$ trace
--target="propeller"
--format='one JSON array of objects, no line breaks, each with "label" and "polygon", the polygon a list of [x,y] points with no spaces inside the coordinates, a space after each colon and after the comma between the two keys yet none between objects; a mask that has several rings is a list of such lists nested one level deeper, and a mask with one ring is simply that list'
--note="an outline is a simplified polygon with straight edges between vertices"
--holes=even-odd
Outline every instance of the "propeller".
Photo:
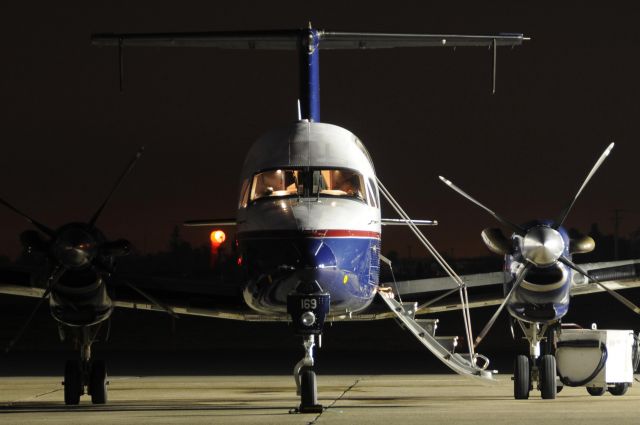
[{"label": "propeller", "polygon": [[576,201],[588,183],[607,157],[608,157],[615,144],[611,143],[605,150],[601,155],[585,179],[583,183],[574,197],[567,207],[565,209],[560,217],[556,222],[555,229],[559,228],[563,224]]},{"label": "propeller", "polygon": [[[61,227],[56,231],[36,220],[1,198],[0,203],[26,219],[42,232],[49,237],[49,241],[43,241],[34,231],[27,231],[22,234],[23,243],[27,243],[29,249],[38,248],[47,252],[54,263],[54,270],[62,269],[59,279],[65,270],[79,270],[92,266],[96,258],[101,255],[124,255],[128,250],[128,241],[122,240],[111,242],[106,241],[100,231],[95,228],[95,224],[106,206],[119,186],[132,169],[144,151],[144,147],[140,147],[125,169],[119,176],[111,190],[87,223],[69,223]],[[53,273],[49,278],[53,277]]]},{"label": "propeller", "polygon": [[24,218],[38,229],[50,237],[54,237],[55,233],[52,229],[36,220],[31,217],[18,209],[0,197],[0,203]]},{"label": "propeller", "polygon": [[627,298],[615,291],[609,288],[601,282],[596,278],[588,274],[588,272],[578,265],[574,263],[569,259],[563,256],[559,258],[559,261],[576,271],[584,276],[589,280],[595,283],[602,288],[612,296],[631,310],[637,314],[640,314],[640,308]]},{"label": "propeller", "polygon": [[19,340],[23,336],[34,317],[41,306],[48,297],[64,271],[63,267],[57,267],[52,273],[48,280],[48,284],[46,290],[38,301],[36,305],[32,310],[30,314],[15,336],[7,345],[5,349],[5,353],[8,353]]},{"label": "propeller", "polygon": [[[499,229],[485,229],[482,233],[482,237],[485,243],[492,252],[505,255],[514,255],[519,254],[525,266],[520,270],[510,291],[496,312],[476,339],[475,346],[477,346],[487,333],[510,298],[512,293],[524,280],[529,270],[534,266],[540,268],[550,267],[560,262],[595,282],[615,298],[636,313],[640,314],[640,309],[628,299],[607,287],[594,278],[564,255],[566,248],[565,239],[558,230],[564,223],[569,213],[586,186],[609,155],[615,144],[611,142],[597,160],[573,198],[552,226],[547,224],[538,224],[526,229],[506,219],[471,196],[443,176],[439,176],[440,180],[452,189],[490,214],[499,222],[514,231],[521,239],[520,252],[514,251],[514,247]],[[587,252],[595,247],[592,240],[584,239],[579,246],[573,252]]]},{"label": "propeller", "polygon": [[519,287],[522,282],[523,282],[526,275],[529,270],[533,265],[532,263],[526,263],[521,269],[518,274],[514,283],[509,292],[502,302],[499,307],[486,325],[476,338],[474,342],[474,348],[476,348],[488,333],[497,319],[501,312],[503,310],[515,289]]},{"label": "propeller", "polygon": [[[553,226],[542,224],[536,225],[526,229],[511,222],[481,203],[443,176],[439,176],[440,180],[452,189],[486,211],[504,225],[510,228],[518,235],[522,237],[521,252],[522,260],[543,268],[556,264],[563,255],[565,250],[565,241],[562,235],[558,230],[563,223],[579,196],[593,176],[613,149],[615,143],[611,143],[600,156],[575,195]],[[502,233],[496,229],[486,229],[482,235],[486,245],[494,252],[509,254],[513,254],[513,248],[508,252],[509,247]]]},{"label": "propeller", "polygon": [[442,176],[439,176],[439,179],[452,189],[481,208],[485,210],[495,218],[501,223],[507,227],[511,228],[514,232],[520,235],[524,234],[525,230],[521,227],[507,220],[486,206],[481,203],[458,187],[454,183]]},{"label": "propeller", "polygon": [[[6,351],[10,350],[25,332],[39,308],[50,295],[61,278],[69,270],[81,270],[91,267],[97,270],[106,271],[101,257],[107,256],[111,258],[128,253],[129,249],[129,242],[125,240],[120,240],[113,242],[106,241],[103,235],[94,225],[112,197],[124,179],[130,172],[144,151],[144,147],[140,147],[125,169],[119,176],[111,190],[87,223],[69,223],[55,230],[26,214],[5,200],[0,198],[0,203],[27,220],[37,229],[48,237],[48,240],[43,240],[37,232],[29,230],[22,233],[21,239],[28,251],[37,250],[47,253],[52,265],[45,291],[14,339],[8,344]],[[165,311],[167,307],[144,296]]]},{"label": "propeller", "polygon": [[115,192],[121,184],[122,182],[134,167],[144,151],[144,146],[141,146],[134,156],[130,161],[125,169],[119,177],[109,193],[103,202],[90,219],[88,223],[90,228],[94,227],[97,220]]}]

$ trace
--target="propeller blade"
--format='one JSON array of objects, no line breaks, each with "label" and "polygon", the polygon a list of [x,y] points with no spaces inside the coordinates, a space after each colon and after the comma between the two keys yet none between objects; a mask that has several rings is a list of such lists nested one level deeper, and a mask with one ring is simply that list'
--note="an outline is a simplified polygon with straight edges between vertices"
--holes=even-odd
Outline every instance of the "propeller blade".
[{"label": "propeller blade", "polygon": [[487,334],[495,322],[516,288],[520,286],[529,270],[533,265],[532,263],[526,263],[517,276],[515,281],[511,289],[487,324],[480,333],[475,340],[474,344],[474,348],[476,348]]},{"label": "propeller blade", "polygon": [[123,172],[116,181],[115,185],[113,187],[103,202],[97,210],[93,215],[89,222],[89,226],[92,227],[96,224],[95,223],[108,203],[114,193],[118,188],[124,179],[129,173],[133,168],[138,160],[141,156],[144,150],[144,146],[141,146],[135,155],[129,163]]},{"label": "propeller blade", "polygon": [[566,208],[562,214],[554,227],[556,229],[560,227],[564,222],[579,196],[590,180],[608,156],[616,143],[611,143],[604,151],[599,158],[589,173],[581,186],[571,202]]},{"label": "propeller blade", "polygon": [[179,319],[178,315],[172,308],[161,302],[154,297],[142,290],[136,286],[125,280],[121,280],[122,282],[136,292],[156,306],[164,311],[175,319]]},{"label": "propeller blade", "polygon": [[567,258],[563,256],[559,258],[559,261],[581,274],[591,281],[595,283],[606,291],[616,299],[623,304],[628,308],[633,311],[637,314],[640,314],[640,308],[627,298],[615,291],[609,288],[594,277],[589,275],[587,271]]},{"label": "propeller blade", "polygon": [[5,349],[5,353],[8,353],[25,333],[40,307],[43,303],[49,296],[51,292],[54,288],[59,279],[65,271],[64,267],[57,266],[53,271],[48,280],[48,285],[45,291],[42,296],[38,301],[36,305],[16,335],[9,343]]},{"label": "propeller blade", "polygon": [[24,218],[38,229],[52,238],[55,236],[55,232],[51,229],[45,225],[37,221],[23,212],[19,210],[15,207],[0,197],[0,203]]},{"label": "propeller blade", "polygon": [[8,353],[23,335],[27,329],[42,304],[51,292],[47,290],[39,300],[27,319],[22,326],[16,335],[8,344],[5,348],[5,353]]},{"label": "propeller blade", "polygon": [[490,214],[501,223],[506,226],[510,228],[518,234],[520,235],[524,235],[525,231],[523,228],[505,219],[472,197],[457,186],[452,182],[442,176],[438,176],[440,180],[452,189],[467,199],[486,211]]}]

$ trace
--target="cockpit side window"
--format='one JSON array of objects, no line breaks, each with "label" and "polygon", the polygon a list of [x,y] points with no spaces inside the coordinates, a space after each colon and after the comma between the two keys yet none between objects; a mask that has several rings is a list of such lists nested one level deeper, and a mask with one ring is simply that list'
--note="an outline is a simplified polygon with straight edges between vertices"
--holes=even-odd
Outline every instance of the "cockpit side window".
[{"label": "cockpit side window", "polygon": [[265,197],[276,197],[292,195],[297,195],[300,191],[304,189],[304,185],[299,180],[300,170],[287,170],[280,169],[276,170],[270,170],[255,174],[253,179],[250,199],[253,201]]},{"label": "cockpit side window", "polygon": [[246,208],[248,200],[249,188],[249,179],[245,179],[242,184],[239,206],[237,207],[242,208]]}]

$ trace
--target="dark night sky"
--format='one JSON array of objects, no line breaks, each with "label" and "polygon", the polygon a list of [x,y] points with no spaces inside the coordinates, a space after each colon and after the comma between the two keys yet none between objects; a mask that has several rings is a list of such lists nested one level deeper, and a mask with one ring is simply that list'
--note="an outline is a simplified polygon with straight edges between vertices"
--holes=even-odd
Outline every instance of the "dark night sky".
[{"label": "dark night sky", "polygon": [[[485,49],[403,49],[350,52],[324,51],[321,56],[322,120],[343,126],[358,134],[370,151],[380,177],[414,218],[437,218],[442,225],[426,232],[440,250],[465,256],[485,253],[478,234],[482,228],[495,225],[492,218],[443,186],[436,178],[441,173],[511,220],[520,222],[537,217],[556,217],[607,144],[615,140],[616,148],[576,206],[567,223],[586,232],[593,221],[611,233],[613,209],[640,210],[638,191],[640,61],[638,57],[640,10],[622,2],[593,7],[576,2],[538,2],[525,8],[512,2],[394,2],[375,7],[372,2],[119,2],[4,2],[1,6],[3,45],[0,81],[3,107],[0,115],[2,196],[52,228],[72,220],[88,220],[138,145],[146,145],[147,151],[98,223],[110,238],[127,237],[143,250],[163,249],[173,226],[185,219],[234,216],[237,199],[237,178],[246,150],[263,131],[294,121],[297,92],[297,62],[294,52],[226,51],[207,49],[125,49],[125,92],[118,92],[117,50],[91,47],[88,40],[92,32],[188,31],[298,28],[311,21],[326,30],[434,33],[477,33],[522,32],[534,40],[514,50],[502,49],[498,57],[498,94],[490,96],[490,55]],[[11,212],[0,208],[0,252],[15,256],[19,251],[18,234],[27,224]],[[395,248],[405,254],[410,243],[415,256],[421,253],[406,229],[385,231],[383,251]],[[640,214],[627,213],[622,223],[622,235],[640,227]],[[207,232],[185,229],[182,234],[193,242],[205,243]]]}]

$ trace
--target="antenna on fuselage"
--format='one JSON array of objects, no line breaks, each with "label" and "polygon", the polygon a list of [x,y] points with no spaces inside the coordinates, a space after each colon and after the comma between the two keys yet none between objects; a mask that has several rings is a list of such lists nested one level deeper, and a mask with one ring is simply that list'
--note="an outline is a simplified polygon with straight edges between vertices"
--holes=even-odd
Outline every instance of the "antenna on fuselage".
[{"label": "antenna on fuselage", "polygon": [[302,121],[302,119],[301,104],[300,99],[298,99],[297,102],[297,117],[298,121]]}]

